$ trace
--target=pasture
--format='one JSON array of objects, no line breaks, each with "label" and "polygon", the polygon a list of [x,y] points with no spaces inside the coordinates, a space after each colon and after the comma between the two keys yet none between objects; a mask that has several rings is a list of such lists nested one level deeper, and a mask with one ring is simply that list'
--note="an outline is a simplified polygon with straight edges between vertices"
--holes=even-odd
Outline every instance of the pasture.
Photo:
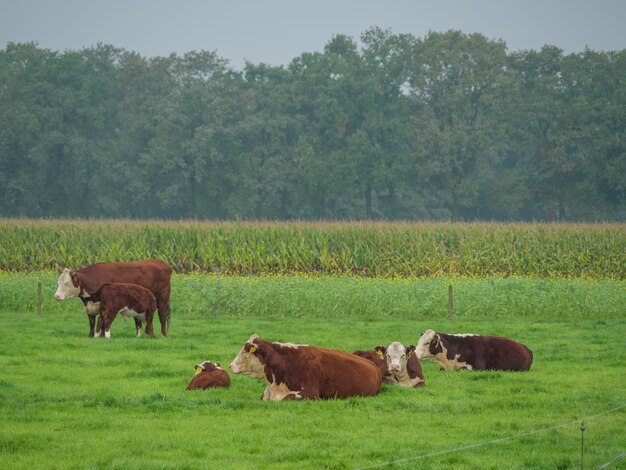
[{"label": "pasture", "polygon": [[[622,280],[499,278],[378,279],[316,276],[225,277],[200,275],[175,275],[172,280],[172,322],[168,339],[134,338],[134,323],[115,320],[111,340],[87,338],[87,319],[77,298],[60,303],[50,299],[57,283],[55,273],[0,274],[0,468],[360,468],[394,462],[393,468],[578,468],[580,463],[580,420],[585,417],[585,468],[595,468],[624,452],[626,441],[626,371],[626,292]],[[529,373],[479,372],[440,373],[435,365],[423,362],[426,388],[402,389],[385,384],[377,397],[342,400],[269,403],[260,401],[264,383],[231,373],[231,388],[189,392],[184,390],[197,363],[210,358],[226,367],[252,332],[273,341],[292,341],[353,351],[397,340],[413,345],[426,327],[446,332],[468,332],[508,336],[525,344],[534,351],[534,365]],[[447,320],[447,285],[455,288],[455,318]],[[44,315],[36,315],[36,283],[44,285]]]}]

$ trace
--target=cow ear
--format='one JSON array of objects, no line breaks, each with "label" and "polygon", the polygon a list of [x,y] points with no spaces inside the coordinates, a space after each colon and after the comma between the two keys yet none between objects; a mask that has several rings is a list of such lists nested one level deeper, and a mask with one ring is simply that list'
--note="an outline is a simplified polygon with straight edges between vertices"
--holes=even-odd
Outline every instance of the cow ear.
[{"label": "cow ear", "polygon": [[257,347],[255,346],[251,346],[249,350],[249,353],[253,354],[257,351]]},{"label": "cow ear", "polygon": [[382,357],[386,351],[386,349],[384,346],[380,345],[379,345],[375,347],[375,351],[378,356]]},{"label": "cow ear", "polygon": [[74,272],[70,272],[70,277],[71,275],[72,282],[75,287],[79,287],[79,282],[78,278]]},{"label": "cow ear", "polygon": [[415,345],[410,345],[406,347],[406,350],[407,358],[411,356],[415,351],[416,347]]}]

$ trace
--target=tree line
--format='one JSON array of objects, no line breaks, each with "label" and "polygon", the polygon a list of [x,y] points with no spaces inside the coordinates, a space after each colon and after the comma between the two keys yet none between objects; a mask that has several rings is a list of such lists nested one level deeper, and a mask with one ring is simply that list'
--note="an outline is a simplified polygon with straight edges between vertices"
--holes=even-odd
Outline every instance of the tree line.
[{"label": "tree line", "polygon": [[459,31],[431,32],[422,38],[375,28],[362,33],[359,44],[345,35],[334,35],[321,52],[301,54],[284,67],[248,63],[237,71],[215,52],[199,51],[150,58],[109,45],[59,52],[41,48],[35,43],[9,43],[0,55],[0,215],[7,217],[92,217],[302,220],[335,219],[413,220],[626,220],[626,51],[586,51],[567,55],[557,47],[545,46],[540,50],[508,51],[505,42]]}]

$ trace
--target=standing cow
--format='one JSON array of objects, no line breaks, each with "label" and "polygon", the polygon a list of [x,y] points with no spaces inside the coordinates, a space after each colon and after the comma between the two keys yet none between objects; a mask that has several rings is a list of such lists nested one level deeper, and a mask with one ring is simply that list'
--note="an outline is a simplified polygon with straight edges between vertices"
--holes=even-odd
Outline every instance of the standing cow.
[{"label": "standing cow", "polygon": [[99,313],[100,300],[98,293],[103,284],[112,282],[137,284],[151,291],[156,299],[159,318],[161,325],[161,334],[167,337],[167,326],[170,316],[170,283],[172,268],[158,259],[138,262],[98,263],[73,271],[66,268],[60,273],[57,290],[54,296],[59,301],[79,296],[83,301],[90,325],[90,337],[94,337],[94,328],[96,324],[96,317]]},{"label": "standing cow", "polygon": [[507,338],[491,336],[484,336],[472,334],[452,334],[438,333],[430,329],[423,333],[419,340],[416,351],[418,356],[439,365],[444,370],[457,370],[463,368],[471,370],[489,370],[526,371],[530,369],[533,359],[533,352],[524,345]]},{"label": "standing cow", "polygon": [[374,396],[380,391],[382,378],[379,369],[367,359],[339,350],[287,343],[268,342],[253,334],[244,345],[228,368],[235,374],[243,373],[252,377],[265,379],[267,386],[261,399],[278,401],[285,400],[345,398],[351,396]]},{"label": "standing cow", "polygon": [[106,339],[111,337],[110,331],[111,325],[116,316],[120,314],[127,318],[132,316],[136,321],[136,326],[137,336],[140,336],[141,321],[146,321],[146,333],[151,338],[155,337],[153,329],[153,316],[156,309],[156,301],[155,297],[151,291],[141,286],[135,284],[121,283],[104,283],[97,294],[100,300],[99,311],[100,315],[100,319],[98,323],[95,336],[99,337],[102,328]]}]

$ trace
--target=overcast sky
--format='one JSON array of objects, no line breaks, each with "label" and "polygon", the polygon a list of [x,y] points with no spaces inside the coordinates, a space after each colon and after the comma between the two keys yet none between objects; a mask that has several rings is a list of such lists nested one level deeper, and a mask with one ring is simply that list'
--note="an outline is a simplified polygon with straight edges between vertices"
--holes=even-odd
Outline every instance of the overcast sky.
[{"label": "overcast sky", "polygon": [[362,32],[374,26],[389,29],[395,34],[407,32],[421,38],[431,31],[461,30],[466,33],[480,32],[488,38],[505,40],[509,50],[538,49],[547,44],[559,47],[567,53],[578,52],[588,47],[594,50],[620,50],[626,48],[626,0],[306,0],[21,0],[0,0],[0,48],[4,49],[8,42],[37,42],[40,47],[61,51],[93,46],[99,43],[109,44],[147,56],[166,56],[173,52],[180,54],[193,50],[209,50],[228,60],[234,68],[241,69],[246,62],[285,65],[304,52],[321,51],[335,34],[345,34],[358,41]]}]

